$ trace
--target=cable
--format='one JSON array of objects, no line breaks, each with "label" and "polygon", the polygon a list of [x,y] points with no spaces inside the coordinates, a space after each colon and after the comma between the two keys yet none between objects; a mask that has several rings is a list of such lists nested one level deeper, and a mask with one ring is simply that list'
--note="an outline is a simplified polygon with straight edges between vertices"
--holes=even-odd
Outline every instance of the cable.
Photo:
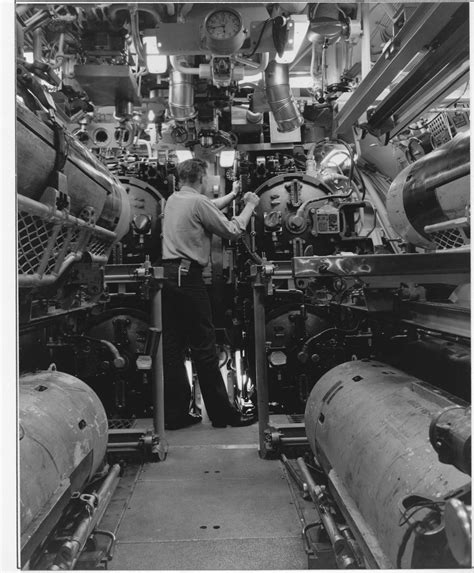
[{"label": "cable", "polygon": [[245,54],[246,57],[250,57],[254,55],[256,52],[259,46],[261,41],[268,22],[273,21],[273,19],[269,17],[264,23],[261,31],[257,41],[254,47],[252,52],[249,54]]},{"label": "cable", "polygon": [[401,565],[402,559],[404,554],[408,543],[413,532],[417,525],[417,523],[412,523],[409,527],[404,534],[399,548],[397,554],[397,569],[402,569],[402,563]]}]

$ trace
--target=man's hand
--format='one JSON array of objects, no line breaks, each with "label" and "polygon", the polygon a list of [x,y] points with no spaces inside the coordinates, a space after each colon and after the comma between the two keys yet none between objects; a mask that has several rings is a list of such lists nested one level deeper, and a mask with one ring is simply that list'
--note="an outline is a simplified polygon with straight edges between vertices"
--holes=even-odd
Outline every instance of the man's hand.
[{"label": "man's hand", "polygon": [[256,207],[259,203],[260,199],[255,193],[251,192],[246,192],[243,198],[245,204],[250,204],[254,206],[252,207]]},{"label": "man's hand", "polygon": [[235,198],[236,198],[240,195],[241,191],[241,188],[240,181],[236,180],[238,181],[234,181],[232,185],[232,193],[233,193]]}]

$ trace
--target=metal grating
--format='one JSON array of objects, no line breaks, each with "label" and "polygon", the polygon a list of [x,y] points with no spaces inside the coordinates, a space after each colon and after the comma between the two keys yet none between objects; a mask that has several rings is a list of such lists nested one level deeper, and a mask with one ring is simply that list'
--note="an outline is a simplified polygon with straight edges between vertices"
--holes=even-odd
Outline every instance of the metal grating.
[{"label": "metal grating", "polygon": [[430,234],[430,238],[435,242],[439,249],[444,250],[451,249],[463,246],[467,243],[466,242],[463,233],[458,229],[455,228],[443,231],[438,231]]},{"label": "metal grating", "polygon": [[[114,241],[115,234],[101,227],[85,225],[83,221],[73,216],[63,217],[62,213],[45,211],[45,206],[40,203],[28,204],[24,207],[20,197],[18,215],[18,270],[19,280],[26,284],[38,286],[42,284],[50,283],[58,278],[66,267],[63,263],[69,255],[88,251],[92,257],[105,260]],[[33,277],[33,282],[27,279]]]},{"label": "metal grating", "polygon": [[109,430],[126,429],[130,429],[134,427],[137,420],[133,419],[110,419],[109,418],[108,423]]},{"label": "metal grating", "polygon": [[439,113],[434,119],[430,121],[427,125],[429,131],[432,135],[435,146],[436,148],[448,142],[452,139],[452,133],[447,114],[445,113]]},{"label": "metal grating", "polygon": [[92,255],[102,256],[106,255],[108,249],[110,245],[110,242],[99,238],[96,238],[89,243],[87,249]]}]

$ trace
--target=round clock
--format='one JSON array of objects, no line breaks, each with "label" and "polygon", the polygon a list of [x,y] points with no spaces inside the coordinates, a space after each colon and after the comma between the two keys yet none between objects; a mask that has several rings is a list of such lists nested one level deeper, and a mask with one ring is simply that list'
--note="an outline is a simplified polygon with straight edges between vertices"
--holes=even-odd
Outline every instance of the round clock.
[{"label": "round clock", "polygon": [[245,34],[241,15],[235,10],[226,6],[226,8],[218,8],[211,11],[206,17],[203,24],[203,39],[206,46],[213,54],[220,55],[229,55],[236,52],[242,45],[245,38]]}]

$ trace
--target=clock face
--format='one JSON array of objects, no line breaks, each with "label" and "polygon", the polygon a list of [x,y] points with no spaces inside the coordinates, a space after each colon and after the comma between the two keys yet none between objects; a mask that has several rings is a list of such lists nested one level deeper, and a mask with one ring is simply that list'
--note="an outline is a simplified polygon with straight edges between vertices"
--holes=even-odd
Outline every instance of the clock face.
[{"label": "clock face", "polygon": [[211,13],[208,17],[205,25],[208,36],[213,39],[218,40],[223,40],[232,38],[240,32],[242,25],[241,19],[237,13],[226,9],[218,10]]}]

